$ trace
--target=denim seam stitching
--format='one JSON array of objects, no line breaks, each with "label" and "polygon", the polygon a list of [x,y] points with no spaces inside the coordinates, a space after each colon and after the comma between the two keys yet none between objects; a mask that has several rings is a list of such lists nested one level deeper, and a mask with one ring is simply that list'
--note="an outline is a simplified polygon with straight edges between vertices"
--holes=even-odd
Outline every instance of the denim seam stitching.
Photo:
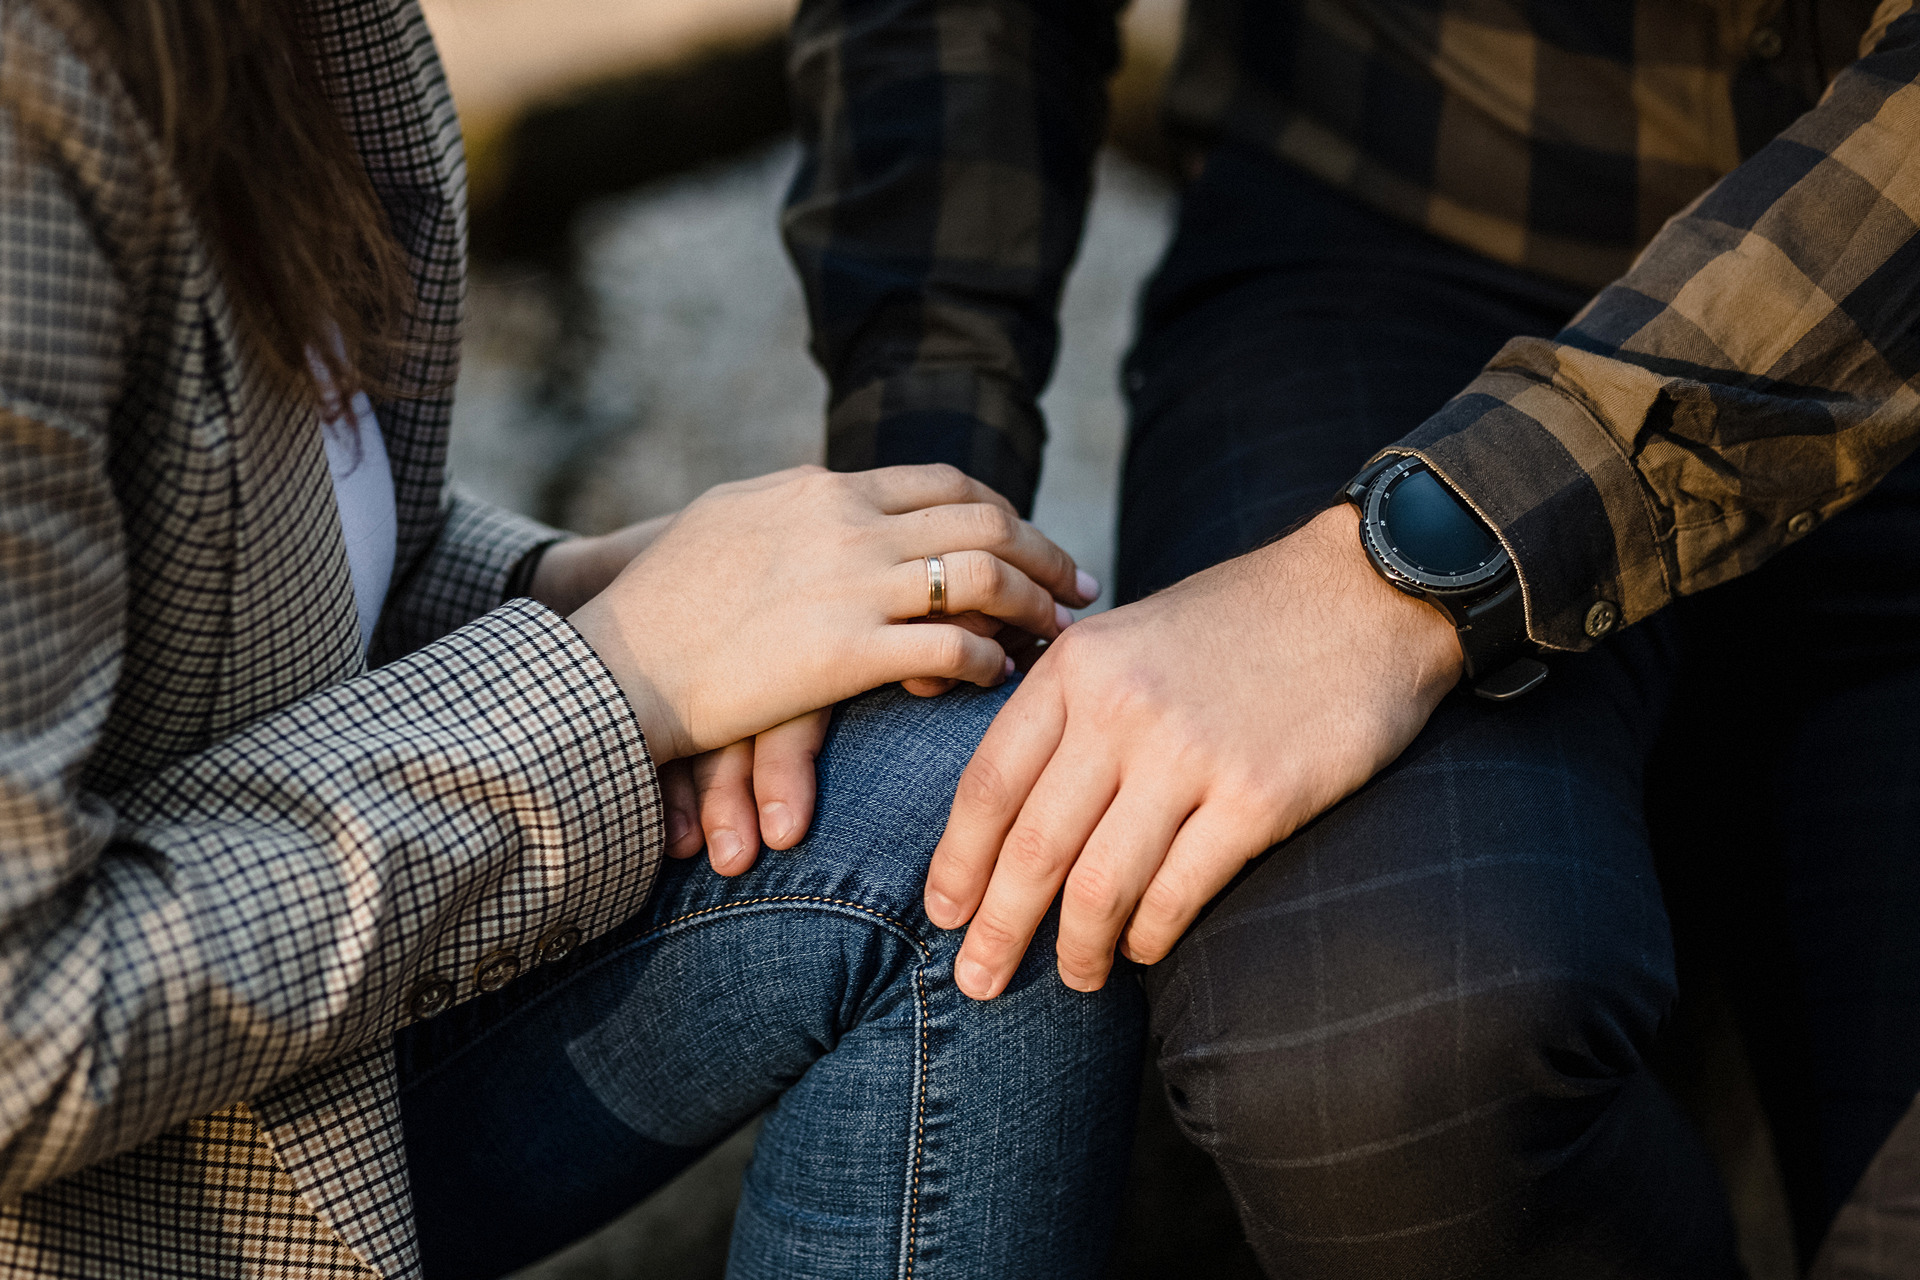
[{"label": "denim seam stitching", "polygon": [[928,1048],[928,1007],[925,989],[924,965],[916,968],[916,997],[920,1023],[919,1052],[920,1064],[918,1098],[916,1104],[916,1127],[908,1223],[905,1247],[905,1280],[912,1280],[917,1236],[917,1209],[922,1170],[927,1086],[930,1055]]},{"label": "denim seam stitching", "polygon": [[708,914],[743,907],[785,902],[811,902],[837,906],[857,911],[894,926],[922,956],[923,962],[930,958],[930,948],[915,935],[907,922],[863,904],[819,895],[771,895],[717,904],[664,921],[631,941],[636,943],[645,941],[666,930]]},{"label": "denim seam stitching", "polygon": [[[722,903],[664,921],[622,944],[622,948],[653,941],[672,928],[702,916],[739,907],[782,902],[813,902],[851,909],[892,927],[900,937],[921,954],[923,963],[931,957],[929,947],[915,936],[910,924],[866,905],[817,895],[783,895]],[[432,1067],[413,1076],[409,1085],[432,1079],[486,1042],[500,1034],[507,1024],[525,1012],[538,1000],[557,993],[565,986],[592,973],[613,960],[610,953],[597,957],[564,976],[551,988],[538,996],[504,1010],[499,1018],[454,1050],[437,1060]]]},{"label": "denim seam stitching", "polygon": [[809,902],[833,905],[856,911],[887,923],[900,930],[923,959],[915,968],[915,994],[920,1026],[918,1097],[916,1101],[915,1138],[904,1249],[905,1278],[911,1280],[918,1223],[918,1197],[920,1188],[930,1054],[927,1045],[929,1012],[925,989],[925,965],[931,955],[930,948],[916,936],[904,921],[865,905],[819,895],[772,895],[711,906],[663,922],[634,941],[638,942],[678,925],[711,913],[734,908],[782,902]]}]

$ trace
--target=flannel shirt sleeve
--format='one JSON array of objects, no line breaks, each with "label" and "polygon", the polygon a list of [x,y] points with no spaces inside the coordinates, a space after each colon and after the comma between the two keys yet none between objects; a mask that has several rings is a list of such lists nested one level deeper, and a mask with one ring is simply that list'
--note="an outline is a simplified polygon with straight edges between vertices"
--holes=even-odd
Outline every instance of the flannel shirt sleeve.
[{"label": "flannel shirt sleeve", "polygon": [[[88,765],[115,710],[127,628],[127,532],[110,467],[115,404],[133,361],[127,285],[95,238],[65,174],[16,147],[10,118],[0,119],[0,451],[0,1123],[0,1197],[3,1201],[390,1034],[412,1015],[409,994],[424,976],[444,978],[456,1000],[474,993],[480,964],[508,953],[526,962],[547,930],[570,925],[591,937],[628,917],[644,902],[664,844],[657,780],[640,729],[616,683],[573,629],[532,601],[513,601],[388,666],[315,693],[108,795],[88,784]],[[165,705],[138,709],[151,722],[169,716]]]},{"label": "flannel shirt sleeve", "polygon": [[1524,587],[1530,636],[1551,649],[1576,650],[1689,594],[1745,573],[1865,494],[1920,441],[1920,116],[1920,15],[1909,0],[1889,0],[1868,35],[1865,55],[1836,78],[1822,102],[1669,222],[1620,281],[1604,289],[1556,338],[1512,340],[1457,398],[1386,452],[1420,454],[1489,521],[1512,555]]},{"label": "flannel shirt sleeve", "polygon": [[1046,432],[1036,403],[1056,357],[1058,298],[1080,236],[1106,110],[1105,82],[1118,57],[1117,0],[803,0],[793,28],[790,65],[802,158],[783,219],[784,237],[808,298],[815,357],[830,381],[827,462],[838,471],[908,463],[950,462],[1030,511]]}]

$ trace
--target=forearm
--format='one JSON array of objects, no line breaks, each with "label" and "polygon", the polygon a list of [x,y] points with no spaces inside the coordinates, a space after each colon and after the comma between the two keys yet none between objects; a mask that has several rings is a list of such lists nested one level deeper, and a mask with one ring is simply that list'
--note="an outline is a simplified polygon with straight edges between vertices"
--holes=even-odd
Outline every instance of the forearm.
[{"label": "forearm", "polygon": [[674,515],[668,513],[598,537],[569,538],[546,546],[529,583],[527,594],[560,616],[570,615],[603,589],[674,520]]},{"label": "forearm", "polygon": [[664,839],[653,767],[621,694],[588,648],[558,617],[522,601],[383,669],[314,695],[137,785],[108,811],[99,797],[75,798],[65,823],[41,826],[16,860],[65,863],[64,888],[26,895],[18,877],[6,902],[4,1103],[0,1105],[0,1195],[11,1196],[381,1036],[426,1010],[414,1006],[423,980],[442,978],[453,1001],[476,993],[483,962],[522,970],[537,962],[541,937],[564,925],[591,937],[627,917],[644,899]]}]

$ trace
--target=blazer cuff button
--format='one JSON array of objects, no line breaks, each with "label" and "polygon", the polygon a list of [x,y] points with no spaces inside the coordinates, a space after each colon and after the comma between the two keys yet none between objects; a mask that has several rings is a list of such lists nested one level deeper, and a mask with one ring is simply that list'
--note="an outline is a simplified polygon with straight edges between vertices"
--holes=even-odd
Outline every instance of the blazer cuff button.
[{"label": "blazer cuff button", "polygon": [[454,989],[451,980],[439,975],[431,975],[416,983],[408,997],[408,1008],[413,1018],[422,1020],[432,1018],[449,1007],[453,1001]]},{"label": "blazer cuff button", "polygon": [[562,925],[547,931],[535,945],[536,964],[549,964],[559,961],[576,949],[584,939],[581,928],[569,925]]},{"label": "blazer cuff button", "polygon": [[481,960],[475,969],[475,983],[478,990],[484,993],[496,991],[503,987],[519,973],[520,965],[518,957],[512,951],[504,950],[495,953]]}]

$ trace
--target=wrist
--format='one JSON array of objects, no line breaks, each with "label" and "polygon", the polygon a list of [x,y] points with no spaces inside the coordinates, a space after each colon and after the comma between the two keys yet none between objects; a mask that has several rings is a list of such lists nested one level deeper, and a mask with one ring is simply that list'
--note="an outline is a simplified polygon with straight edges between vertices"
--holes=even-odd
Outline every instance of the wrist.
[{"label": "wrist", "polygon": [[1300,531],[1316,539],[1328,568],[1340,585],[1340,593],[1399,656],[1421,696],[1438,700],[1458,684],[1464,671],[1464,656],[1455,623],[1439,606],[1395,589],[1381,577],[1369,560],[1360,537],[1360,513],[1350,504],[1342,501],[1321,514]]},{"label": "wrist", "polygon": [[651,661],[642,660],[643,646],[623,627],[617,612],[599,594],[565,618],[594,652],[624,694],[646,740],[648,751],[656,766],[693,753],[686,722],[659,668],[658,654],[650,654]]},{"label": "wrist", "polygon": [[573,537],[556,542],[546,547],[527,587],[527,594],[546,607],[564,617],[571,614],[589,599],[593,593],[580,594],[579,585],[583,561],[591,557],[591,538]]}]

